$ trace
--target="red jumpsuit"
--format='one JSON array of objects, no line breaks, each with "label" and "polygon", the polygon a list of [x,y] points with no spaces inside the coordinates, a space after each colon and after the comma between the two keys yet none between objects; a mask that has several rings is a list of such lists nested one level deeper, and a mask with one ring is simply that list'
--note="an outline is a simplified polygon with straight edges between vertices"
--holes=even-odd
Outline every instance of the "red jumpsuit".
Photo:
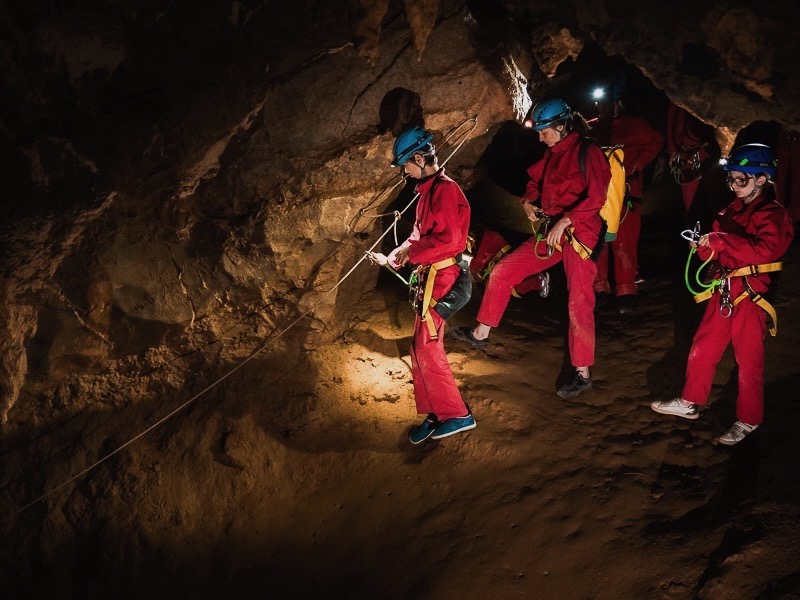
[{"label": "red jumpsuit", "polygon": [[[571,361],[575,367],[591,366],[594,362],[595,329],[593,312],[595,301],[592,285],[597,272],[594,260],[582,258],[562,236],[561,251],[554,250],[551,257],[546,258],[547,248],[543,240],[537,246],[535,237],[527,240],[511,253],[498,262],[489,277],[477,318],[479,322],[496,328],[506,309],[513,289],[528,277],[546,270],[563,260],[569,296],[568,303],[569,324],[568,339]],[[554,223],[562,216],[569,216],[574,228],[573,236],[589,249],[596,247],[601,230],[599,211],[605,201],[607,188],[611,177],[608,163],[601,149],[594,145],[588,145],[586,155],[586,177],[582,174],[578,160],[581,136],[573,132],[548,150],[543,158],[528,169],[529,180],[522,202],[530,202],[539,199],[544,212],[554,218]]]},{"label": "red jumpsuit", "polygon": [[[714,133],[712,127],[702,122],[682,108],[670,103],[668,110],[667,141],[667,150],[672,155],[681,151],[691,154],[696,150],[698,154],[698,160],[701,164],[710,156],[706,146],[713,138]],[[681,190],[685,208],[688,211],[698,190],[701,174],[699,170],[681,182]]]},{"label": "red jumpsuit", "polygon": [[[766,313],[753,302],[746,298],[734,307],[730,317],[724,318],[720,312],[721,295],[716,292],[709,301],[700,325],[695,335],[689,356],[682,398],[695,404],[706,405],[716,367],[727,345],[732,342],[738,373],[737,420],[756,426],[763,421],[763,380],[764,358],[763,341],[766,331]],[[721,267],[729,269],[778,261],[790,246],[793,236],[792,224],[786,209],[777,202],[761,195],[746,205],[739,197],[718,214],[709,237],[709,247],[698,247],[698,254],[703,261],[713,252]],[[747,276],[747,281],[755,292],[763,293],[767,290],[770,280],[769,273]],[[734,301],[745,288],[745,277],[732,277],[731,281],[730,298]]]},{"label": "red jumpsuit", "polygon": [[638,266],[638,244],[641,227],[641,203],[643,184],[643,171],[646,165],[656,158],[664,143],[664,137],[657,132],[642,118],[626,114],[613,119],[611,134],[611,145],[623,145],[627,190],[632,206],[627,201],[623,207],[623,214],[615,240],[605,245],[597,261],[598,275],[594,283],[594,291],[599,292],[611,292],[611,287],[608,279],[609,259],[609,252],[613,255],[616,290],[616,296],[636,294],[637,290],[635,282]]},{"label": "red jumpsuit", "polygon": [[[420,195],[416,209],[415,225],[411,236],[399,248],[409,247],[409,262],[418,265],[429,265],[455,256],[465,250],[470,222],[470,205],[457,183],[445,175],[442,168],[437,174],[419,184],[416,189]],[[469,412],[456,385],[444,347],[444,319],[432,308],[431,312],[438,334],[438,340],[431,339],[427,327],[418,314],[415,321],[411,350],[412,374],[417,411],[421,414],[434,413],[441,421],[452,418],[465,416]],[[461,273],[458,265],[451,265],[436,273],[432,297],[437,300],[448,293]],[[396,250],[389,257],[391,263]]]}]

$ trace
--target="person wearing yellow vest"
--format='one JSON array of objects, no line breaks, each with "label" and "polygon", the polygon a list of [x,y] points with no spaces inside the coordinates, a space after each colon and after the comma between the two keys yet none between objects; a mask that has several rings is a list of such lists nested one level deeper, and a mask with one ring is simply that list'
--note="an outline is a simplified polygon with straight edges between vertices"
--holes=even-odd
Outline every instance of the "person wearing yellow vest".
[{"label": "person wearing yellow vest", "polygon": [[[615,238],[606,244],[597,259],[598,273],[594,285],[598,306],[607,303],[611,295],[612,287],[609,275],[609,262],[613,260],[614,286],[618,312],[623,315],[632,312],[637,291],[636,278],[638,271],[638,248],[642,218],[642,197],[645,167],[656,158],[664,144],[664,137],[652,128],[645,119],[627,112],[622,101],[622,88],[619,84],[614,86],[612,94],[612,104],[604,103],[601,118],[607,120],[610,131],[610,144],[622,146],[624,153],[624,165],[626,180],[626,191],[622,215]],[[610,108],[611,115],[604,114]]]},{"label": "person wearing yellow vest", "polygon": [[723,167],[727,173],[727,182],[735,197],[731,204],[717,215],[711,232],[691,243],[702,260],[715,259],[719,266],[719,285],[695,297],[696,301],[707,301],[706,309],[690,350],[684,387],[681,396],[672,400],[652,402],[651,408],[658,413],[693,419],[699,418],[698,407],[707,403],[716,367],[728,344],[732,344],[738,369],[737,420],[718,440],[723,445],[736,445],[763,422],[764,387],[763,383],[764,357],[763,341],[767,330],[767,316],[771,321],[770,331],[774,335],[777,325],[774,309],[764,297],[770,283],[770,273],[780,269],[779,260],[789,248],[793,238],[792,222],[786,209],[776,201],[770,183],[775,174],[777,161],[771,148],[762,144],[747,144],[734,149]]},{"label": "person wearing yellow vest", "polygon": [[419,313],[416,317],[411,349],[412,375],[417,413],[428,414],[421,423],[412,427],[408,439],[415,445],[429,438],[439,439],[476,428],[476,421],[458,390],[444,347],[445,316],[437,310],[436,302],[444,298],[456,285],[462,272],[457,256],[466,249],[470,218],[470,207],[461,187],[439,167],[431,133],[415,125],[401,133],[395,141],[393,166],[402,167],[405,174],[418,181],[416,189],[419,196],[414,227],[411,236],[386,256],[379,253],[369,253],[374,263],[398,269],[409,263],[419,266],[417,271],[424,278]]},{"label": "person wearing yellow vest", "polygon": [[590,368],[594,363],[595,341],[595,324],[594,317],[595,297],[593,285],[598,270],[592,254],[601,241],[603,225],[599,212],[604,204],[611,175],[610,167],[601,148],[593,143],[586,146],[585,171],[581,167],[579,156],[588,125],[580,113],[573,111],[561,98],[540,101],[532,110],[532,126],[548,149],[543,157],[528,169],[529,180],[521,201],[527,217],[535,223],[547,223],[546,234],[537,235],[524,242],[515,250],[501,259],[491,272],[477,316],[478,326],[455,328],[451,335],[478,348],[486,348],[491,329],[498,326],[515,287],[527,278],[542,272],[562,262],[567,281],[569,326],[568,337],[570,360],[575,369],[571,380],[559,387],[556,395],[569,400],[592,388]]}]

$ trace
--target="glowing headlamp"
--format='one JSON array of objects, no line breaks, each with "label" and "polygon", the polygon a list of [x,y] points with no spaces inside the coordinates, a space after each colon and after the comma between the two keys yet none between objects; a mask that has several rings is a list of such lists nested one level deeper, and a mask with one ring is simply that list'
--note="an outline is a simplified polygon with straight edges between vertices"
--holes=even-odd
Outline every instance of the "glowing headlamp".
[{"label": "glowing headlamp", "polygon": [[598,101],[602,99],[605,95],[605,90],[601,87],[596,87],[592,92],[592,98],[596,101]]}]

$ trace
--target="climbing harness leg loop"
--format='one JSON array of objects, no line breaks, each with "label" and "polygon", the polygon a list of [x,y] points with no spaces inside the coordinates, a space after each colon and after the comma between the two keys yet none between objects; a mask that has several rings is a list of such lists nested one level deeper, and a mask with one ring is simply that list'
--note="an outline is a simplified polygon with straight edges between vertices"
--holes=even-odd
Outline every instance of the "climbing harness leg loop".
[{"label": "climbing harness leg loop", "polygon": [[[419,266],[415,271],[415,276],[411,279],[416,285],[412,287],[411,293],[412,297],[412,304],[418,311],[428,330],[430,338],[434,340],[438,339],[438,334],[431,311],[436,302],[433,296],[434,285],[437,272],[451,266],[459,263],[459,257],[452,257],[434,263],[428,266]],[[420,288],[424,285],[423,289]]]}]

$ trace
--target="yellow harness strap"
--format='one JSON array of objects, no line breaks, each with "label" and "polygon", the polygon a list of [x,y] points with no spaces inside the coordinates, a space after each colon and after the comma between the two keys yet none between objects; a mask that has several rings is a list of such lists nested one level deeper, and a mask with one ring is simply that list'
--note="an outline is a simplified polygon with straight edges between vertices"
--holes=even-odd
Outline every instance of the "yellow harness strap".
[{"label": "yellow harness strap", "polygon": [[510,244],[506,244],[496,252],[495,256],[490,260],[486,264],[486,265],[479,275],[482,280],[488,278],[488,275],[494,267],[512,248]]},{"label": "yellow harness strap", "polygon": [[[593,251],[580,242],[574,234],[574,227],[571,227],[565,231],[565,235],[571,246],[579,255],[584,260],[590,257]],[[563,247],[559,244],[555,244],[555,249],[561,252]]]},{"label": "yellow harness strap", "polygon": [[455,257],[439,261],[430,265],[427,272],[421,310],[421,317],[427,326],[430,338],[434,340],[438,339],[438,335],[432,315],[430,313],[430,309],[436,304],[436,300],[432,296],[435,278],[437,272],[449,266],[457,264]]},{"label": "yellow harness strap", "polygon": [[739,295],[733,302],[733,307],[749,296],[750,300],[754,302],[758,306],[765,311],[770,319],[770,323],[768,327],[769,332],[772,337],[777,336],[777,315],[774,308],[761,294],[754,291],[749,287]]},{"label": "yellow harness strap", "polygon": [[699,304],[710,299],[715,291],[714,287],[709,289],[699,294],[693,296],[695,302]]},{"label": "yellow harness strap", "polygon": [[769,263],[758,265],[749,265],[735,270],[728,275],[729,277],[733,277],[755,275],[762,273],[768,273],[782,270],[782,262],[777,262]]},{"label": "yellow harness strap", "polygon": [[[762,294],[755,292],[750,286],[746,278],[751,275],[778,271],[782,270],[782,262],[775,262],[757,265],[750,265],[736,269],[726,275],[726,277],[745,277],[746,290],[744,291],[733,301],[732,306],[734,307],[747,297],[763,310],[766,312],[770,319],[769,332],[771,336],[776,336],[777,332],[777,314],[773,306],[764,298]],[[694,296],[695,303],[700,303],[710,299],[715,292],[717,288],[711,288],[703,292]]]}]

